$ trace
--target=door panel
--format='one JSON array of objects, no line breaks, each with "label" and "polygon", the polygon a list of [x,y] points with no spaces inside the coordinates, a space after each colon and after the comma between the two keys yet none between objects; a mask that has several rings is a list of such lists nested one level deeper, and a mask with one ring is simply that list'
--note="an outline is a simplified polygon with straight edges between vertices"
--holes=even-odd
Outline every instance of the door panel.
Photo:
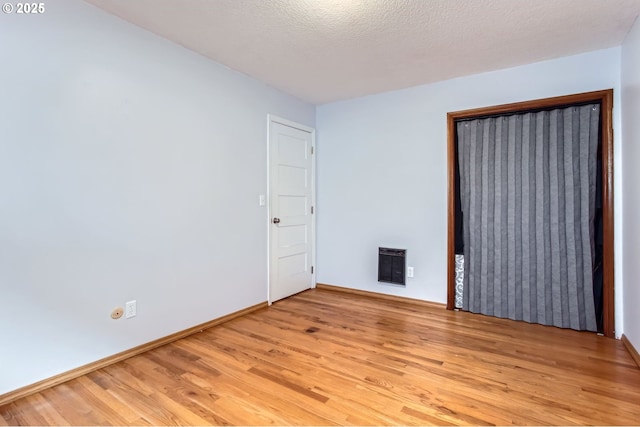
[{"label": "door panel", "polygon": [[311,270],[313,255],[312,227],[313,225],[311,209],[313,197],[312,174],[313,170],[312,153],[313,136],[311,132],[271,120],[269,140],[270,160],[270,281],[270,303],[313,287],[313,276]]}]

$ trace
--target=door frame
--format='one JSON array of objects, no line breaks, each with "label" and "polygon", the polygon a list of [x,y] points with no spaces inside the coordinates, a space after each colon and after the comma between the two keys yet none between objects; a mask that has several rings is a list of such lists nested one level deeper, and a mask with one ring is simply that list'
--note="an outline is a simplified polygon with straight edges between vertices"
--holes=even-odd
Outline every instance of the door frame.
[{"label": "door frame", "polygon": [[311,263],[313,271],[311,281],[311,288],[315,288],[317,271],[316,264],[316,215],[317,211],[316,200],[316,158],[315,154],[316,136],[316,129],[278,116],[273,114],[267,114],[267,192],[266,196],[267,200],[267,300],[269,307],[273,302],[271,296],[271,289],[272,285],[271,280],[271,246],[272,234],[271,220],[272,216],[271,199],[271,176],[270,172],[271,168],[271,136],[272,124],[276,123],[310,133],[312,150],[311,161],[311,202],[314,212],[311,216]]},{"label": "door frame", "polygon": [[448,229],[447,270],[447,310],[455,310],[455,195],[457,190],[455,186],[455,167],[457,162],[455,158],[456,120],[534,110],[539,110],[563,107],[571,105],[597,102],[601,104],[601,121],[602,174],[603,230],[603,332],[606,337],[615,338],[614,283],[614,180],[613,161],[613,89],[604,90],[535,100],[453,112],[447,113],[448,155]]}]

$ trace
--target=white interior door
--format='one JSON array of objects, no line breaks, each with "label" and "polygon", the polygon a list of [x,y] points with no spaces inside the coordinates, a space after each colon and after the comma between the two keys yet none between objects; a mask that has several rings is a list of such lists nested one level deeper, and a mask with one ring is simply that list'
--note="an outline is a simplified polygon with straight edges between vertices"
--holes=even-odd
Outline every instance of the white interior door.
[{"label": "white interior door", "polygon": [[313,209],[314,194],[313,157],[314,131],[303,126],[270,116],[269,123],[269,186],[270,234],[269,303],[313,287],[314,232]]}]

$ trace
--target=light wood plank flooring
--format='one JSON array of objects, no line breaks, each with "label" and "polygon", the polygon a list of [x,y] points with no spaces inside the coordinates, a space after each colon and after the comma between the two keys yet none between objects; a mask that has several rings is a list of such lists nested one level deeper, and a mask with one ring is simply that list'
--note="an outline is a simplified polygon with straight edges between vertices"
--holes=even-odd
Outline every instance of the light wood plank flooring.
[{"label": "light wood plank flooring", "polygon": [[640,372],[621,342],[591,334],[476,315],[319,289],[304,292],[256,312],[4,406],[0,408],[0,425],[415,425],[505,425],[640,424]]}]

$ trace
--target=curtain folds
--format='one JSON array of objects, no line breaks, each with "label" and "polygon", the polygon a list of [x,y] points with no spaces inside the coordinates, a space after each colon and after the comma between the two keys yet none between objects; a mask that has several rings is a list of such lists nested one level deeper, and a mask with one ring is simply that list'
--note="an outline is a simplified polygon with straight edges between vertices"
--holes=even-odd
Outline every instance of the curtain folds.
[{"label": "curtain folds", "polygon": [[464,276],[463,309],[488,315],[579,330],[597,331],[593,294],[593,225],[600,112],[600,106],[596,104],[545,111],[461,121],[457,123],[460,193],[463,216]]}]

